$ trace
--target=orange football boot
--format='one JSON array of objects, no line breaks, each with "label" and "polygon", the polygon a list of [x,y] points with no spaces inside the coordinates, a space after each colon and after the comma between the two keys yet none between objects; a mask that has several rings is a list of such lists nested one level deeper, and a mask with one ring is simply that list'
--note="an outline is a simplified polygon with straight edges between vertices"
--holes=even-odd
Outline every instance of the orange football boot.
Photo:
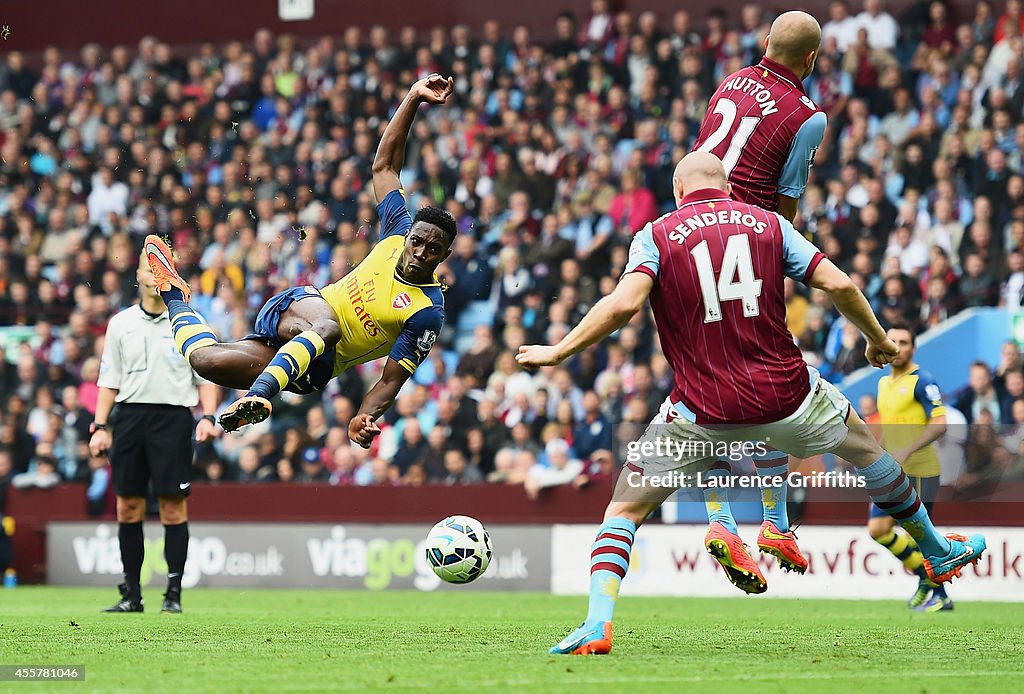
[{"label": "orange football boot", "polygon": [[788,571],[794,571],[801,574],[805,573],[808,567],[808,562],[798,547],[795,534],[791,531],[781,532],[775,524],[769,521],[765,521],[761,524],[758,540],[758,547],[761,552],[774,556],[778,561],[781,568]]},{"label": "orange football boot", "polygon": [[759,594],[767,591],[767,583],[759,568],[749,554],[740,537],[729,531],[721,522],[711,522],[705,538],[705,548],[723,567],[730,582],[748,594]]},{"label": "orange football boot", "polygon": [[146,237],[144,244],[144,249],[149,267],[154,276],[158,292],[169,291],[171,287],[175,287],[183,292],[185,304],[190,301],[191,292],[189,284],[180,276],[176,270],[171,249],[159,236],[151,234]]}]

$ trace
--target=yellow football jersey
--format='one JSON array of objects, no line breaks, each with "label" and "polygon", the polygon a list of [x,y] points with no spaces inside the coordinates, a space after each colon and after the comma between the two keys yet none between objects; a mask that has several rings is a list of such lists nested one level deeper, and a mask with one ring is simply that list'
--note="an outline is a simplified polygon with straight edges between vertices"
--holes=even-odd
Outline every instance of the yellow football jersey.
[{"label": "yellow football jersey", "polygon": [[334,375],[338,375],[348,368],[385,356],[391,357],[412,373],[427,355],[438,336],[444,320],[444,302],[440,283],[435,275],[432,283],[421,285],[411,284],[399,278],[396,267],[404,247],[405,236],[412,224],[403,193],[397,190],[387,195],[377,206],[381,222],[381,239],[361,263],[342,279],[320,290],[321,294],[337,314],[342,330],[342,336],[335,350]]},{"label": "yellow football jersey", "polygon": [[[878,385],[877,405],[884,434],[883,444],[889,452],[897,451],[908,446],[921,435],[923,428],[932,418],[945,415],[945,408],[940,389],[930,374],[916,368],[898,378],[887,375],[881,378]],[[912,454],[903,464],[904,471],[908,476],[923,477],[932,477],[940,475],[940,465],[936,451],[931,444]]]}]

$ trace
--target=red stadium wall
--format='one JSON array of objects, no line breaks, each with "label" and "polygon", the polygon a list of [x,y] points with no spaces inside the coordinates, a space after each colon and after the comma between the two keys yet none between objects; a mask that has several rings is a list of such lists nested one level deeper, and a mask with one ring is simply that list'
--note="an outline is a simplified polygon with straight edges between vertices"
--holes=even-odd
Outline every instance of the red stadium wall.
[{"label": "red stadium wall", "polygon": [[[124,0],[47,0],[43,2],[6,2],[1,22],[11,28],[11,37],[0,46],[4,50],[38,51],[49,45],[71,50],[93,41],[105,46],[136,43],[142,36],[153,35],[172,43],[184,44],[235,39],[250,40],[258,28],[266,27],[277,33],[292,33],[303,37],[342,33],[350,25],[366,27],[380,23],[394,29],[411,24],[421,28],[465,23],[479,28],[485,20],[496,19],[505,27],[524,22],[534,27],[539,37],[549,37],[557,14],[567,8],[583,18],[589,9],[589,0],[520,0],[516,2],[496,2],[485,0],[393,0],[381,5],[353,0],[315,0],[315,17],[312,21],[284,22],[278,19],[278,0],[234,0],[167,2],[128,2]],[[733,21],[737,20],[743,0],[721,0],[705,5],[687,5],[676,0],[613,0],[613,4],[635,13],[654,9],[665,19],[678,9],[690,10],[695,28],[701,29],[705,10],[715,5],[726,9]],[[827,0],[809,0],[795,7],[812,12],[823,21],[827,18]],[[887,6],[895,16],[911,3],[907,0],[893,0]],[[960,18],[973,16],[972,5],[956,0]],[[767,8],[795,9],[791,6],[772,2],[763,4]],[[860,2],[853,0],[850,6],[859,8]]]},{"label": "red stadium wall", "polygon": [[[609,485],[593,485],[580,490],[565,487],[551,488],[535,502],[527,499],[521,487],[490,485],[474,487],[429,486],[416,488],[261,485],[228,484],[212,486],[196,484],[189,500],[189,517],[195,521],[412,523],[428,525],[455,512],[486,519],[487,524],[511,524],[596,523],[612,493]],[[43,582],[46,577],[46,524],[51,521],[87,521],[84,486],[68,484],[48,490],[32,489],[10,489],[6,513],[17,521],[14,537],[15,566],[22,582]],[[1024,526],[1024,483],[1003,484],[983,500],[952,498],[946,489],[939,498],[942,524],[953,526]],[[809,489],[802,523],[812,525],[863,525],[867,504],[861,489]]]}]

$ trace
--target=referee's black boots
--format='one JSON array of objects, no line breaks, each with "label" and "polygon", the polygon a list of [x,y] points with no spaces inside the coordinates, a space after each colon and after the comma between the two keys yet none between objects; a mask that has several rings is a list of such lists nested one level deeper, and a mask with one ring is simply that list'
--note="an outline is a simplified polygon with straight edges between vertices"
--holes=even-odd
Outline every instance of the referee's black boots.
[{"label": "referee's black boots", "polygon": [[161,612],[166,613],[182,613],[180,589],[169,588],[164,597]]},{"label": "referee's black boots", "polygon": [[140,613],[144,611],[143,601],[141,597],[141,591],[137,588],[134,592],[125,582],[117,586],[121,596],[121,601],[103,611],[107,613],[125,613],[138,612]]}]

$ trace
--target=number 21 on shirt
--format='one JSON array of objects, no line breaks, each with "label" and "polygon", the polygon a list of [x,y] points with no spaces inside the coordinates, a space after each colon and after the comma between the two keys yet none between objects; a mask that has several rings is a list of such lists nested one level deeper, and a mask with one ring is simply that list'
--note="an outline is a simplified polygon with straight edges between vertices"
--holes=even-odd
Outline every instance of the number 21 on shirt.
[{"label": "number 21 on shirt", "polygon": [[[745,116],[740,119],[739,124],[722,159],[723,165],[727,178],[738,161],[743,148],[761,120],[761,117]],[[722,121],[718,127],[698,149],[698,151],[710,152],[723,142],[732,130],[737,114],[737,106],[733,101],[721,97],[716,103],[712,112],[722,116]]]}]

